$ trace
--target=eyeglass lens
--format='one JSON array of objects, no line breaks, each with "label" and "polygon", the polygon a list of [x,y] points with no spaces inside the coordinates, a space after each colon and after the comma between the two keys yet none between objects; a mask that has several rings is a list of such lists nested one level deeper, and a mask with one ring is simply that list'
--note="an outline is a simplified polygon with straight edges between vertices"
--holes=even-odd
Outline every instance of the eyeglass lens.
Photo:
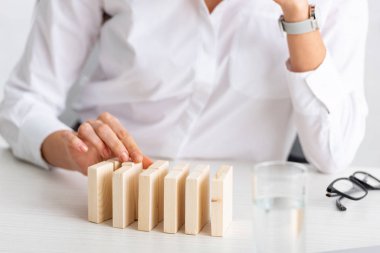
[{"label": "eyeglass lens", "polygon": [[354,177],[360,180],[375,188],[380,188],[380,181],[375,178],[372,176],[365,173],[359,172],[358,172],[354,174]]},{"label": "eyeglass lens", "polygon": [[354,198],[359,198],[363,197],[366,193],[361,187],[351,181],[347,179],[341,179],[337,181],[336,181],[333,186],[335,189],[350,196]]}]

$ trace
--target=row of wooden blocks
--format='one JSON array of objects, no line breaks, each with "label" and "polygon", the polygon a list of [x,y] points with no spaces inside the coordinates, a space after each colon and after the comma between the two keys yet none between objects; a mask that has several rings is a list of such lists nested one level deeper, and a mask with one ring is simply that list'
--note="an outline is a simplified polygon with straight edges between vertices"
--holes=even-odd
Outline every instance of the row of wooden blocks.
[{"label": "row of wooden blocks", "polygon": [[233,167],[226,165],[221,166],[211,180],[211,213],[210,209],[210,190],[209,183],[210,167],[206,165],[199,165],[191,169],[189,163],[180,163],[169,170],[169,162],[160,160],[156,161],[147,169],[143,171],[141,163],[120,163],[116,158],[93,165],[88,168],[88,217],[89,221],[97,223],[113,218],[113,227],[123,228],[138,220],[138,230],[145,231],[151,231],[162,219],[164,223],[164,233],[176,233],[182,225],[185,225],[185,234],[198,234],[211,217],[211,236],[222,236],[232,220],[232,203]]}]

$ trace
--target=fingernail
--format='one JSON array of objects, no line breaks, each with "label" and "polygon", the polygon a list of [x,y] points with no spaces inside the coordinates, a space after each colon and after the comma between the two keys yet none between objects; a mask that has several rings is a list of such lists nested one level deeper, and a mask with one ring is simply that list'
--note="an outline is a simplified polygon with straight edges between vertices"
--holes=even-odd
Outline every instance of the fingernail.
[{"label": "fingernail", "polygon": [[142,162],[143,164],[143,168],[146,169],[153,163],[149,158],[145,157]]},{"label": "fingernail", "polygon": [[103,149],[102,153],[103,157],[104,158],[108,158],[109,157],[109,153],[107,149]]},{"label": "fingernail", "polygon": [[130,156],[131,156],[133,161],[136,162],[142,162],[143,158],[143,157],[140,153],[136,152],[132,152]]},{"label": "fingernail", "polygon": [[87,152],[88,151],[88,147],[84,145],[80,145],[79,148],[82,152]]},{"label": "fingernail", "polygon": [[129,156],[127,152],[125,150],[121,155],[121,159],[123,162],[127,162],[129,160]]}]

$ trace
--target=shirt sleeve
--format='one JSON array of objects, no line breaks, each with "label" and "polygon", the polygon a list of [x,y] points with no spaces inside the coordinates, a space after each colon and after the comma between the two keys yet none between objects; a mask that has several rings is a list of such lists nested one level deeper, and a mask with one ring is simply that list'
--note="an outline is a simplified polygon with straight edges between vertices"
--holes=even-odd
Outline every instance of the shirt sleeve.
[{"label": "shirt sleeve", "polygon": [[368,21],[368,7],[366,1],[359,1],[351,0],[334,3],[330,9],[321,28],[321,34],[327,49],[327,54],[322,64],[314,71],[299,73],[288,71],[288,85],[293,105],[295,122],[302,146],[307,159],[322,172],[333,173],[345,168],[350,165],[365,134],[365,122],[368,111],[367,105],[364,95],[364,73],[365,51]]},{"label": "shirt sleeve", "polygon": [[102,21],[102,11],[100,5],[101,0],[72,0],[58,1],[42,0],[37,4],[35,19],[22,57],[12,73],[5,87],[4,99],[0,107],[0,132],[9,144],[15,156],[19,158],[44,168],[50,167],[43,159],[40,151],[42,142],[50,134],[59,130],[70,129],[57,118],[65,107],[67,94],[70,88],[77,80],[87,57],[97,39]]}]

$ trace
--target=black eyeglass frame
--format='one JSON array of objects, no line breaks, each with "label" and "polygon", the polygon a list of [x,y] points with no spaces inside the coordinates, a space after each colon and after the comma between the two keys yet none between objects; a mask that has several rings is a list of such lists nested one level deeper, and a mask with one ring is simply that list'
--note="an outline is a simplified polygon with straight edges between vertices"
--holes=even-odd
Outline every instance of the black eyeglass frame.
[{"label": "black eyeglass frame", "polygon": [[[341,211],[345,211],[346,207],[341,203],[342,198],[347,198],[356,201],[360,200],[367,196],[368,192],[368,190],[380,190],[380,180],[372,175],[366,172],[360,171],[356,171],[356,172],[347,178],[339,178],[330,183],[326,190],[327,191],[326,196],[329,197],[339,197],[336,201],[336,205],[339,210]],[[350,196],[350,195],[345,193],[338,190],[333,186],[336,182],[341,180],[348,180],[350,181],[362,190],[363,190],[364,194],[363,196],[357,197]],[[366,182],[354,176],[358,175],[356,174],[363,174],[367,177],[371,178],[379,183],[379,187],[374,187]]]}]

